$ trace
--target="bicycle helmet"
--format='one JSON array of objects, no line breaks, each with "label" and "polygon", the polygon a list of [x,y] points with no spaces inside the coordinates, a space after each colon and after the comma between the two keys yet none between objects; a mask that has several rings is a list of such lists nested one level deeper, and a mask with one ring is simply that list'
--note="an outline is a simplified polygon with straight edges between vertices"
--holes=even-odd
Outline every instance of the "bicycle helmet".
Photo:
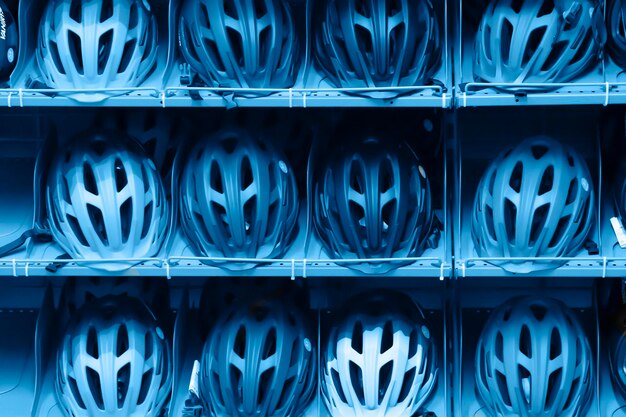
[{"label": "bicycle helmet", "polygon": [[68,415],[74,417],[89,417],[100,415],[115,417],[158,417],[170,395],[172,379],[170,349],[164,334],[149,309],[138,300],[129,297],[109,296],[90,303],[77,312],[62,339],[57,356],[56,391],[59,402]]},{"label": "bicycle helmet", "polygon": [[508,301],[492,313],[479,338],[475,360],[475,380],[478,393],[489,415],[497,416],[552,417],[580,417],[591,403],[594,384],[592,354],[588,340],[574,313],[561,302],[553,299],[521,297]]},{"label": "bicycle helmet", "polygon": [[[208,136],[194,147],[183,170],[181,207],[183,228],[195,249],[204,256],[215,256],[216,252],[230,258],[275,258],[284,254],[292,243],[298,214],[298,193],[292,169],[282,154],[268,143],[244,130],[234,129],[225,129]],[[249,268],[249,264],[229,262],[221,265],[230,269]]]},{"label": "bicycle helmet", "polygon": [[438,370],[437,351],[432,333],[419,307],[407,295],[384,290],[359,295],[348,303],[349,308],[337,324],[331,329],[323,355],[322,398],[332,417],[390,417],[413,416],[423,406],[435,387]]},{"label": "bicycle helmet", "polygon": [[179,22],[179,44],[184,59],[209,87],[240,88],[288,88],[294,85],[299,69],[299,42],[295,21],[287,1],[283,0],[184,0]]},{"label": "bicycle helmet", "polygon": [[[423,252],[427,238],[430,234],[433,217],[432,203],[428,179],[417,157],[408,146],[402,143],[369,138],[355,142],[330,155],[326,165],[320,170],[315,186],[314,226],[327,253],[333,258],[346,259],[402,258],[420,256]],[[402,263],[361,263],[346,265],[367,273],[385,273]]]},{"label": "bicycle helmet", "polygon": [[0,0],[0,80],[4,80],[8,79],[16,65],[18,49],[18,32],[15,20],[9,9],[3,0]]},{"label": "bicycle helmet", "polygon": [[238,308],[227,310],[212,329],[205,343],[200,376],[200,395],[215,415],[235,417],[299,417],[314,396],[316,376],[315,352],[308,326],[302,314],[293,305],[286,305],[276,300],[266,300],[248,304],[239,304]]},{"label": "bicycle helmet", "polygon": [[607,0],[607,16],[608,52],[615,63],[622,68],[626,68],[626,3],[621,0]]},{"label": "bicycle helmet", "polygon": [[441,53],[439,25],[431,0],[328,0],[322,8],[315,39],[315,57],[318,64],[333,85],[340,88],[391,87],[425,85],[437,70],[441,60]]},{"label": "bicycle helmet", "polygon": [[602,20],[602,12],[595,0],[492,0],[483,16],[476,36],[474,52],[474,73],[476,78],[493,83],[563,83],[568,82],[582,75],[599,62],[605,38],[605,30]]},{"label": "bicycle helmet", "polygon": [[[574,256],[584,244],[594,222],[595,197],[592,180],[584,159],[573,149],[545,136],[536,136],[528,139],[498,156],[487,169],[480,182],[475,199],[472,221],[472,236],[477,254],[482,257],[522,257],[526,258]],[[507,271],[525,273],[557,267],[564,262],[530,260],[526,261],[493,261]]]},{"label": "bicycle helmet", "polygon": [[154,69],[157,55],[157,26],[156,19],[148,8],[148,2],[141,0],[49,0],[43,13],[39,33],[39,39],[36,54],[38,65],[46,83],[50,88],[63,89],[80,89],[131,88],[139,86]]},{"label": "bicycle helmet", "polygon": [[[161,247],[166,233],[169,211],[162,182],[153,164],[133,141],[122,133],[110,129],[77,136],[75,141],[59,151],[53,162],[48,175],[47,198],[47,207],[51,232],[57,242],[72,258],[93,260],[106,259],[143,258],[155,256]],[[115,263],[90,263],[89,266],[110,270],[125,269],[139,262],[122,261]]]}]

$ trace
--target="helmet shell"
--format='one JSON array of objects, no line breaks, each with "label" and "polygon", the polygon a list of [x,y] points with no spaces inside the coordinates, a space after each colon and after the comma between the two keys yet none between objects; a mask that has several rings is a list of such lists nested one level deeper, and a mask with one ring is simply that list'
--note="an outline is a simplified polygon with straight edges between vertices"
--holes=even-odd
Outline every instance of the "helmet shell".
[{"label": "helmet shell", "polygon": [[[252,136],[248,131],[234,128],[221,130],[204,138],[190,152],[182,177],[182,196],[181,203],[182,225],[190,241],[198,252],[204,256],[215,256],[216,251],[230,258],[254,258],[267,259],[279,257],[287,251],[292,242],[296,227],[299,206],[298,193],[293,171],[282,153],[261,138]],[[228,263],[225,267],[235,269],[250,268],[247,264]]]},{"label": "helmet shell", "polygon": [[147,7],[148,2],[141,0],[49,0],[43,14],[39,31],[39,38],[36,53],[37,63],[46,83],[50,88],[61,89],[88,89],[100,90],[108,88],[131,88],[138,87],[154,69],[157,56],[157,26],[156,19]]},{"label": "helmet shell", "polygon": [[331,329],[322,357],[323,374],[321,378],[323,400],[332,417],[393,417],[412,416],[424,405],[436,386],[438,367],[437,349],[432,332],[420,308],[407,295],[388,290],[379,291],[358,295],[347,303],[348,309]]},{"label": "helmet shell", "polygon": [[593,400],[594,378],[592,354],[588,340],[574,313],[561,302],[550,298],[520,297],[506,302],[492,313],[480,336],[475,357],[476,387],[489,415],[535,417],[572,417],[581,416]]},{"label": "helmet shell", "polygon": [[622,0],[609,0],[607,3],[607,17],[608,51],[612,59],[622,68],[626,68],[626,3]]},{"label": "helmet shell", "polygon": [[[58,151],[49,171],[46,198],[50,229],[57,243],[73,258],[90,260],[111,259],[145,258],[155,256],[161,248],[167,228],[169,209],[161,179],[152,161],[147,158],[134,141],[119,131],[103,130],[82,135]],[[138,262],[123,261],[114,263],[89,263],[90,266],[111,270],[127,268]]]},{"label": "helmet shell", "polygon": [[211,87],[236,88],[288,88],[294,85],[300,67],[299,38],[294,17],[288,2],[284,0],[184,0],[179,21],[179,46],[185,60],[201,79]]},{"label": "helmet shell", "polygon": [[[419,256],[425,248],[426,238],[430,235],[433,218],[432,200],[429,183],[425,171],[413,151],[404,142],[386,141],[373,137],[350,143],[331,155],[320,171],[315,184],[315,203],[314,226],[327,252],[332,258],[345,259],[405,258]],[[385,273],[401,264],[372,264],[347,264],[351,267],[366,272]]]},{"label": "helmet shell", "polygon": [[[575,150],[546,136],[537,136],[525,140],[515,147],[500,154],[488,167],[479,184],[474,202],[472,222],[472,236],[476,251],[480,257],[516,257],[529,258],[573,256],[581,249],[594,223],[595,196],[591,176],[584,160]],[[560,266],[560,261],[493,261],[507,271],[526,273]]]},{"label": "helmet shell", "polygon": [[484,14],[476,35],[474,51],[474,75],[478,79],[493,83],[565,83],[577,78],[599,63],[605,39],[605,30],[598,1],[592,0],[492,0]]},{"label": "helmet shell", "polygon": [[17,61],[19,43],[19,39],[17,26],[12,14],[3,0],[0,0],[0,80],[4,80],[8,79],[16,65]]},{"label": "helmet shell", "polygon": [[200,390],[201,396],[215,415],[226,415],[234,417],[299,417],[309,404],[315,392],[316,372],[315,347],[305,316],[294,306],[268,299],[246,304],[225,311],[208,336],[204,347],[200,378]]},{"label": "helmet shell", "polygon": [[171,393],[172,374],[169,344],[149,309],[137,299],[120,296],[107,296],[87,304],[76,313],[62,339],[57,355],[56,392],[60,403],[68,415],[75,417],[109,416],[114,417],[158,417]]},{"label": "helmet shell", "polygon": [[431,0],[328,0],[321,8],[322,14],[319,18],[315,38],[315,55],[316,61],[334,86],[342,88],[385,87],[413,86],[426,84],[438,69],[441,61],[441,45],[439,25]]}]

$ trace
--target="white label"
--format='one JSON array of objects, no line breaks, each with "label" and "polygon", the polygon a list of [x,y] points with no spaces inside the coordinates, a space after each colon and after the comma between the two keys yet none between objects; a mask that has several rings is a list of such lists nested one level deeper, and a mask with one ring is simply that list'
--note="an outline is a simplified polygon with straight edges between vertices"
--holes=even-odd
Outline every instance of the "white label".
[{"label": "white label", "polygon": [[619,245],[622,249],[626,249],[626,233],[622,224],[618,218],[613,216],[610,220],[612,227],[617,239]]},{"label": "white label", "polygon": [[195,360],[193,366],[190,379],[189,386],[189,392],[195,395],[199,398],[200,398],[199,389],[199,382],[200,364],[198,360]]}]

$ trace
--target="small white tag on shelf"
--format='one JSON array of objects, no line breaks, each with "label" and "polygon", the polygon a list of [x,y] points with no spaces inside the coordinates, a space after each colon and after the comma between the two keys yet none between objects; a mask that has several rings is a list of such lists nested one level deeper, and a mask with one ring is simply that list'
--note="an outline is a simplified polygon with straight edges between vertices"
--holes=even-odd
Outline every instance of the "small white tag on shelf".
[{"label": "small white tag on shelf", "polygon": [[190,380],[189,385],[189,392],[194,394],[195,395],[199,398],[200,398],[199,389],[199,382],[200,364],[198,360],[195,360],[194,362]]},{"label": "small white tag on shelf", "polygon": [[623,226],[619,219],[616,217],[612,217],[610,220],[613,229],[617,239],[619,245],[622,249],[626,249],[626,231],[625,231]]}]

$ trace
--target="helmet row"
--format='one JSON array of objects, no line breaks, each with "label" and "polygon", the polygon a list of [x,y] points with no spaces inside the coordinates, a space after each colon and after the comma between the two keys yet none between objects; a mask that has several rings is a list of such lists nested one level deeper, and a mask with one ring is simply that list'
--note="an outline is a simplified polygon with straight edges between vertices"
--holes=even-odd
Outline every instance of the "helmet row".
[{"label": "helmet row", "polygon": [[[426,403],[435,388],[439,371],[438,352],[433,334],[420,308],[406,295],[385,291],[360,295],[331,327],[322,348],[319,382],[325,405],[332,416],[359,416],[364,413],[383,416],[412,415]],[[292,303],[269,298],[251,300],[221,311],[208,333],[201,355],[197,383],[200,405],[212,414],[235,417],[255,416],[276,417],[301,416],[317,392],[317,345],[306,315]],[[173,370],[170,341],[147,306],[137,299],[123,295],[96,298],[74,313],[58,347],[56,381],[57,398],[68,416],[77,417],[99,415],[134,417],[158,417],[167,405],[171,394]]]},{"label": "helmet row", "polygon": [[[439,25],[431,0],[401,0],[390,6],[386,0],[330,0],[317,8],[314,29],[314,55],[321,71],[336,87],[388,87],[421,85],[428,82],[439,66],[441,59],[441,45]],[[182,0],[179,5],[177,24],[178,49],[191,71],[210,87],[245,88],[292,88],[304,65],[305,35],[288,0]],[[95,89],[137,87],[155,70],[160,29],[154,11],[155,6],[144,0],[49,0],[41,16],[36,53],[36,60],[46,85],[58,89]]]},{"label": "helmet row", "polygon": [[[214,414],[235,417],[255,415],[262,417],[301,416],[315,396],[318,380],[322,399],[331,417],[360,416],[397,417],[427,410],[443,370],[436,335],[420,308],[408,295],[390,290],[358,293],[332,321],[322,340],[318,378],[316,343],[306,315],[291,303],[268,298],[245,302],[222,311],[209,331],[201,354],[197,383],[199,405]],[[562,302],[549,298],[518,297],[507,301],[491,313],[476,342],[474,365],[476,393],[487,415],[580,416],[591,406],[595,390],[595,366],[591,346],[577,315]],[[100,298],[85,305],[75,313],[61,339],[57,353],[56,391],[59,402],[70,416],[77,417],[105,413],[112,416],[158,416],[169,402],[173,374],[170,341],[148,308],[137,299],[119,295]],[[622,365],[626,360],[624,334],[620,332],[609,343],[611,370],[616,389],[623,390],[624,373]]]},{"label": "helmet row", "polygon": [[[600,61],[608,32],[608,52],[618,65],[626,68],[626,4],[621,0],[608,0],[605,20],[600,2],[593,0],[558,1],[546,0],[492,0],[482,13],[474,44],[474,73],[477,79],[498,83],[566,83],[586,73]],[[313,57],[320,74],[336,87],[346,88],[415,86],[429,84],[441,64],[444,33],[440,27],[440,18],[430,0],[399,0],[391,5],[388,0],[328,0],[315,5],[312,29]],[[296,20],[298,14],[287,0],[181,0],[176,21],[179,52],[191,71],[210,87],[241,88],[293,88],[306,60],[302,58],[307,40]],[[95,0],[87,2],[68,0],[49,0],[42,12],[35,57],[45,84],[55,89],[95,89],[137,87],[154,71],[157,59],[158,27],[153,5],[143,0]],[[0,2],[0,20],[5,36],[0,37],[0,77],[9,74],[17,61],[17,30],[8,8]]]},{"label": "helmet row", "polygon": [[[115,259],[132,264],[132,259],[156,257],[171,234],[172,215],[175,208],[179,210],[182,229],[197,254],[206,257],[249,259],[275,259],[286,254],[299,232],[300,197],[295,173],[284,153],[263,137],[241,128],[225,128],[207,135],[181,153],[180,172],[175,174],[175,189],[167,192],[162,179],[163,175],[171,179],[171,172],[159,172],[135,139],[120,131],[103,129],[82,134],[58,149],[49,166],[47,177],[46,200],[49,227],[55,240],[72,258],[90,260]],[[314,182],[313,212],[315,230],[330,257],[340,259],[409,258],[420,256],[428,245],[434,229],[434,210],[428,178],[419,158],[406,143],[366,137],[340,146],[321,166]],[[354,265],[358,269],[375,272],[389,265]],[[236,270],[249,266],[236,263],[220,264]]]}]

